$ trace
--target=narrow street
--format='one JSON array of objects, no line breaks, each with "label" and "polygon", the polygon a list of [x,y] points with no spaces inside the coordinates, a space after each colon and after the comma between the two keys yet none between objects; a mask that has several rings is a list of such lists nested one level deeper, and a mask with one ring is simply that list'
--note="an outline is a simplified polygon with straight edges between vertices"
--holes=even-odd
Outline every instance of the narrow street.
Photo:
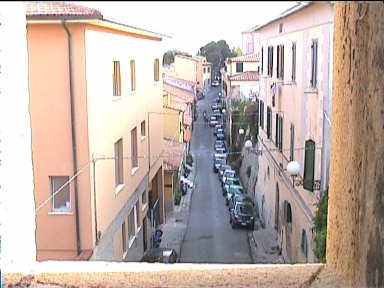
[{"label": "narrow street", "polygon": [[213,128],[205,127],[202,115],[205,109],[209,115],[212,112],[210,106],[213,100],[218,94],[219,88],[215,87],[211,87],[206,97],[198,102],[197,111],[199,115],[194,127],[191,148],[191,152],[194,157],[196,168],[195,190],[192,196],[189,222],[185,238],[181,248],[180,263],[224,263],[233,264],[252,263],[246,229],[232,229],[229,223],[229,212],[222,194],[222,189],[217,174],[213,172],[213,146],[215,139],[213,132]]}]

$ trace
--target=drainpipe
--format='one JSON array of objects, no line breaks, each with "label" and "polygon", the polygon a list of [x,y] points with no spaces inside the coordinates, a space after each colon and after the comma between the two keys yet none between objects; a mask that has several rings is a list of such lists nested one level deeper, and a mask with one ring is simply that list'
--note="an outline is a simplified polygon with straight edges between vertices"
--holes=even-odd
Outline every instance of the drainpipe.
[{"label": "drainpipe", "polygon": [[[76,150],[77,145],[76,138],[75,103],[74,99],[73,76],[73,67],[72,62],[73,58],[72,51],[73,47],[72,46],[72,36],[64,19],[62,21],[63,26],[67,34],[68,40],[68,46],[69,76],[70,96],[71,119],[71,127],[72,145],[73,167],[74,174],[77,173],[78,168],[77,163],[77,148]],[[81,247],[79,225],[78,190],[78,179],[76,176],[74,179],[75,210],[76,230],[76,241],[77,255],[79,256],[81,252]]]}]

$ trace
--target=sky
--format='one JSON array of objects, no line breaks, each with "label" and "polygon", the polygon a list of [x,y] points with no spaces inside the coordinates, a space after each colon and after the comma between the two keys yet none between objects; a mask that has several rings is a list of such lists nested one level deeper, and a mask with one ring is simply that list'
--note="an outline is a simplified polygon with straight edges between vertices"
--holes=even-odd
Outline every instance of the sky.
[{"label": "sky", "polygon": [[177,49],[195,55],[200,48],[212,41],[226,40],[230,48],[235,47],[241,47],[241,32],[257,25],[265,22],[297,3],[296,1],[277,2],[239,1],[150,1],[72,1],[72,3],[96,9],[100,11],[104,17],[114,19],[133,26],[168,35],[172,37],[168,42],[169,50]]}]

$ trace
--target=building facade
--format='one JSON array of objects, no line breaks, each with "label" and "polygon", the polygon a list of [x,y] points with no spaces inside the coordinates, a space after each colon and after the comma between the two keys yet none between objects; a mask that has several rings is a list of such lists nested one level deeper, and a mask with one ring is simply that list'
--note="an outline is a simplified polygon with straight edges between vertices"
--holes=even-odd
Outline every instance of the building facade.
[{"label": "building facade", "polygon": [[[330,129],[332,74],[333,5],[328,3],[308,3],[298,5],[265,24],[257,26],[253,31],[260,34],[260,55],[261,59],[260,74],[260,92],[257,100],[259,107],[259,139],[258,148],[262,151],[259,160],[259,170],[254,198],[258,205],[260,217],[265,226],[275,227],[284,258],[289,262],[315,262],[313,222],[317,204],[324,191],[328,189],[330,149]],[[289,161],[297,161],[300,165],[300,171],[293,183],[286,168]]]},{"label": "building facade", "polygon": [[196,57],[192,57],[197,60],[197,70],[196,68],[197,73],[196,77],[197,81],[197,90],[202,91],[206,88],[210,86],[211,82],[211,74],[212,64],[206,60],[206,57],[202,56],[194,56]]},{"label": "building facade", "polygon": [[151,231],[164,220],[162,150],[163,129],[162,122],[162,86],[160,64],[163,35],[148,32],[106,19],[96,10],[60,2],[27,2],[27,32],[29,67],[29,77],[33,159],[35,180],[35,201],[37,207],[50,196],[52,200],[38,211],[36,235],[38,260],[55,259],[80,259],[122,261],[137,261],[150,246]]}]

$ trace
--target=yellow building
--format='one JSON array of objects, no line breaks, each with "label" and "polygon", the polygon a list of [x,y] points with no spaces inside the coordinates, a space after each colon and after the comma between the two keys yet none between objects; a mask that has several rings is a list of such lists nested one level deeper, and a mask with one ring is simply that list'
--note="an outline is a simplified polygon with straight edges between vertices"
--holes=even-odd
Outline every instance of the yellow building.
[{"label": "yellow building", "polygon": [[[26,2],[30,106],[32,133],[33,165],[35,181],[35,201],[38,208],[46,199],[53,198],[47,205],[41,206],[36,216],[36,239],[38,260],[55,259],[84,259],[117,261],[122,260],[137,261],[150,246],[151,228],[164,221],[163,176],[163,165],[161,157],[148,157],[148,155],[161,155],[163,135],[161,65],[163,35],[135,28],[106,19],[99,11],[71,4],[71,16],[68,12],[68,4],[61,2]],[[149,210],[154,217],[147,217]]]}]

